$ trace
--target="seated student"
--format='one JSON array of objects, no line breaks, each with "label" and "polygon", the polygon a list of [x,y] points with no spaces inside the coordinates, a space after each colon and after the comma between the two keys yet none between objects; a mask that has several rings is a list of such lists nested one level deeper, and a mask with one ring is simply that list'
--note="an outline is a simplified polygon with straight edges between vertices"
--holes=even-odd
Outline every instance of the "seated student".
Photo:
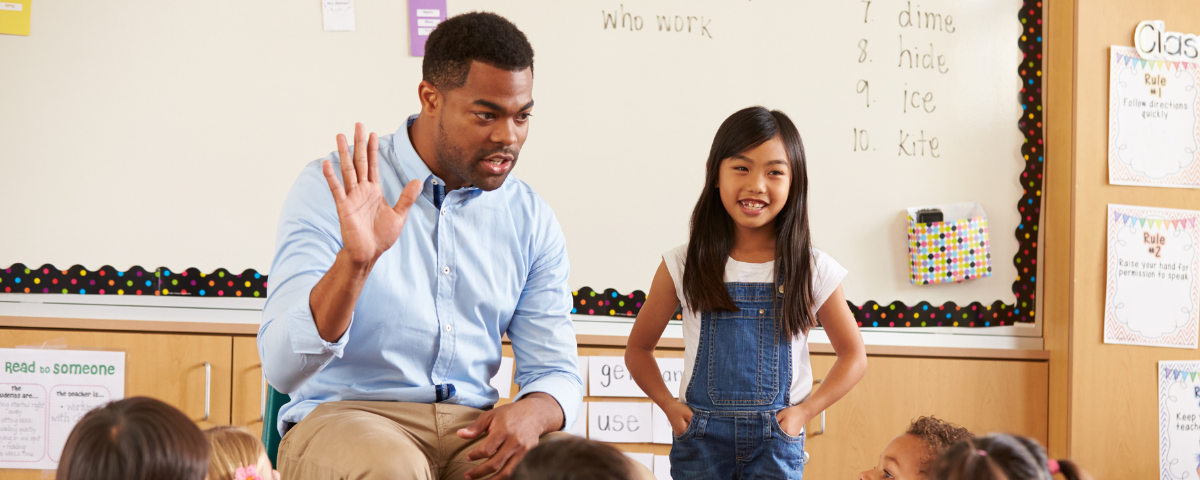
[{"label": "seated student", "polygon": [[530,451],[517,466],[512,475],[511,480],[654,480],[654,476],[644,465],[629,458],[610,445],[572,436],[544,442]]},{"label": "seated student", "polygon": [[1091,476],[1077,467],[1071,460],[1049,460],[1044,450],[1036,441],[1025,437],[1003,434],[993,434],[986,437],[965,440],[954,445],[938,459],[932,470],[934,480],[1051,480],[1055,474],[1061,474],[1068,480],[1091,480]]},{"label": "seated student", "polygon": [[88,412],[72,430],[65,444],[55,478],[63,480],[203,480],[208,470],[209,447],[198,427],[179,410],[161,401],[145,397],[135,397],[112,402]]},{"label": "seated student", "polygon": [[209,441],[211,452],[207,480],[279,480],[279,473],[273,469],[265,448],[260,439],[239,426],[223,425],[204,430],[204,435]]},{"label": "seated student", "polygon": [[892,440],[881,453],[876,468],[859,473],[859,480],[895,479],[900,480],[922,480],[928,478],[927,471],[934,460],[954,444],[962,440],[969,439],[972,435],[968,430],[932,416],[923,416],[912,422],[905,433]]}]

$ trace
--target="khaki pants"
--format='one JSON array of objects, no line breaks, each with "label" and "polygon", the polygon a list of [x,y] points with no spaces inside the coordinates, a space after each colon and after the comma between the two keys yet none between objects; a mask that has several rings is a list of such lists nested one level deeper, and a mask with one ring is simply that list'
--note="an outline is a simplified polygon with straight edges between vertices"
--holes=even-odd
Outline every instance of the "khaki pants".
[{"label": "khaki pants", "polygon": [[283,437],[278,454],[279,470],[283,479],[365,479],[462,480],[466,472],[483,462],[466,460],[466,454],[482,443],[486,436],[469,440],[458,437],[456,431],[471,424],[484,411],[461,405],[363,401],[341,401],[322,403]]},{"label": "khaki pants", "polygon": [[[482,410],[458,405],[363,401],[340,401],[322,403],[283,437],[278,451],[278,468],[283,480],[334,479],[462,480],[467,472],[486,460],[468,461],[465,455],[486,440],[486,435],[469,440],[457,437],[457,430],[468,426],[482,414]],[[634,478],[654,480],[653,474],[638,462],[632,462]],[[570,436],[563,432],[552,432],[542,436],[541,441]]]}]

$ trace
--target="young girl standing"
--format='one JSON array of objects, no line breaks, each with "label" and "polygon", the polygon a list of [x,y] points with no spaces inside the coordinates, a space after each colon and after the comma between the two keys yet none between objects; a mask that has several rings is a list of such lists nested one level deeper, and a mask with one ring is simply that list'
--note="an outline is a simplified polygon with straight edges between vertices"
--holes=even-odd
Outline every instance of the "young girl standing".
[{"label": "young girl standing", "polygon": [[[692,214],[689,243],[665,253],[629,338],[624,361],[636,382],[667,415],[675,436],[670,454],[672,479],[802,478],[804,463],[804,424],[845,395],[863,376],[867,363],[864,345],[839,284],[847,271],[824,253],[811,247],[808,223],[805,156],[798,130],[784,113],[754,106],[731,115],[719,128],[708,157],[705,187]],[[652,353],[660,336],[682,301],[685,348],[684,380],[677,398],[665,385]],[[819,319],[838,357],[819,389],[812,393],[812,375],[806,336]]]}]

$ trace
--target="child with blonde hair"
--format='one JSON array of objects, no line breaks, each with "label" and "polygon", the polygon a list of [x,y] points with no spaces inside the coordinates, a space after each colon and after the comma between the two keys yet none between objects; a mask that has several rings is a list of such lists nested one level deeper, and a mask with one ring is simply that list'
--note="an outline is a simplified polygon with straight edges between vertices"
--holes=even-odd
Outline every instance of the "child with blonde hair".
[{"label": "child with blonde hair", "polygon": [[279,473],[273,469],[264,446],[257,437],[240,427],[226,425],[214,427],[203,432],[210,445],[211,453],[207,480],[279,480]]}]

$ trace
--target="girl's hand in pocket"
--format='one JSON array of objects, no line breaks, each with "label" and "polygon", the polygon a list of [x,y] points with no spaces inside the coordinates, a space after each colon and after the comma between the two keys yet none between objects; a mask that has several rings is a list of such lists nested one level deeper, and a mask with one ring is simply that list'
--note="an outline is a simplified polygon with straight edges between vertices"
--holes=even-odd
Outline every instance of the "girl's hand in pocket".
[{"label": "girl's hand in pocket", "polygon": [[781,410],[777,414],[777,421],[785,433],[794,437],[799,435],[806,423],[813,418],[815,414],[808,412],[805,404],[801,403]]},{"label": "girl's hand in pocket", "polygon": [[670,404],[665,406],[664,411],[670,423],[674,435],[681,435],[685,432],[691,421],[693,416],[693,412],[691,408],[681,402],[675,401]]}]

